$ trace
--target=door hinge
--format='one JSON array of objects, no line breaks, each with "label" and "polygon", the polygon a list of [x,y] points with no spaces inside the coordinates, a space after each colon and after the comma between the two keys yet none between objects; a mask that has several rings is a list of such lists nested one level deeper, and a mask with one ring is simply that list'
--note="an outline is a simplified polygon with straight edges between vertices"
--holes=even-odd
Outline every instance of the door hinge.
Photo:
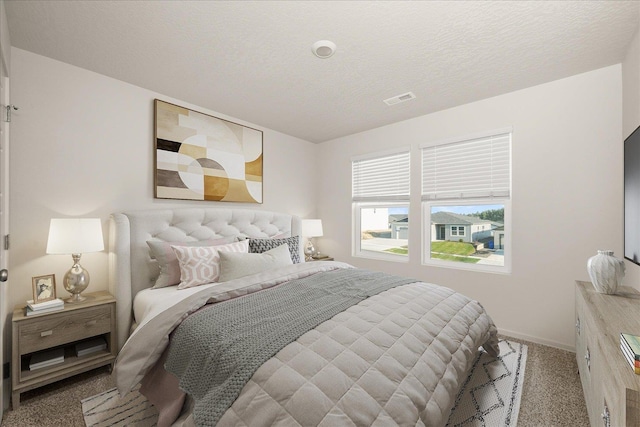
[{"label": "door hinge", "polygon": [[19,109],[19,108],[14,105],[8,105],[4,108],[6,109],[6,114],[5,121],[7,122],[11,122],[11,111],[12,109],[16,111]]},{"label": "door hinge", "polygon": [[10,235],[8,234],[4,236],[4,240],[3,244],[4,246],[4,250],[9,250],[10,246]]}]

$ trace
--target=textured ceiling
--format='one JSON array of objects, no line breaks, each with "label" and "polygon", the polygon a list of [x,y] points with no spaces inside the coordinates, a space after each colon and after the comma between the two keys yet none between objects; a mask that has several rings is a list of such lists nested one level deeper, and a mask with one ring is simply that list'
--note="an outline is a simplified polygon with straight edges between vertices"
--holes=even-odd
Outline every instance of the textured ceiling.
[{"label": "textured ceiling", "polygon": [[[295,1],[30,1],[6,0],[11,45],[93,71],[271,129],[317,143],[621,62],[640,22],[640,3],[636,1],[432,1],[428,2],[382,1],[333,2]],[[320,60],[311,53],[311,44],[320,39],[330,39],[338,45],[334,57]],[[382,100],[411,90],[418,98],[388,107]]]}]

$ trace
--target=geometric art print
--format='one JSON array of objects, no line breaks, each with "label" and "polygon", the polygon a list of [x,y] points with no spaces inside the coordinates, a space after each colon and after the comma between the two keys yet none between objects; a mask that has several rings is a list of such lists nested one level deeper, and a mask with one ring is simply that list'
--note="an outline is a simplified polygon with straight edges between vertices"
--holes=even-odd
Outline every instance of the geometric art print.
[{"label": "geometric art print", "polygon": [[263,132],[258,130],[155,99],[155,197],[162,199],[201,200],[231,202],[262,203],[263,189]]}]

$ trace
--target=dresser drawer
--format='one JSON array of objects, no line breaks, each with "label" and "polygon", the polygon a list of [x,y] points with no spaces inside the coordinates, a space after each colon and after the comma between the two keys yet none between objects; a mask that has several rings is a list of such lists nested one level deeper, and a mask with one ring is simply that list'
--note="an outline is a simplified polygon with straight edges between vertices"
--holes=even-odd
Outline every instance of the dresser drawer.
[{"label": "dresser drawer", "polygon": [[41,319],[36,318],[24,322],[19,327],[19,346],[21,355],[30,353],[106,333],[111,332],[111,305],[104,305],[75,312],[61,313],[47,316]]}]

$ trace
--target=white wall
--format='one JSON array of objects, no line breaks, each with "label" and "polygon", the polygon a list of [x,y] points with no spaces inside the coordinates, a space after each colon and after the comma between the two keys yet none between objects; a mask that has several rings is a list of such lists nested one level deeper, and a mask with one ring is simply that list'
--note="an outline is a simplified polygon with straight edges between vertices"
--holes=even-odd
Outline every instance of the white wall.
[{"label": "white wall", "polygon": [[[119,211],[178,206],[229,206],[280,211],[306,217],[315,215],[316,198],[315,194],[317,145],[174,99],[82,69],[19,49],[12,48],[12,101],[21,108],[12,118],[11,179],[11,304],[19,304],[30,298],[32,276],[56,273],[58,294],[68,296],[61,284],[63,275],[71,266],[71,256],[45,254],[50,218],[70,216],[102,217],[106,240],[108,214]],[[153,198],[153,101],[155,97],[264,131],[264,201],[263,205],[157,200]],[[92,275],[88,292],[107,289],[107,252],[83,254],[82,264]]]},{"label": "white wall", "polygon": [[[622,64],[623,115],[623,140],[633,132],[640,124],[640,29],[636,34],[628,49],[627,54]],[[627,285],[632,286],[640,290],[640,266],[625,260],[626,268],[626,275],[623,283]]]},{"label": "white wall", "polygon": [[[574,283],[576,279],[588,280],[586,261],[599,249],[610,248],[622,254],[622,147],[620,143],[622,107],[621,65],[616,65],[583,74],[383,127],[321,144],[320,170],[324,172],[318,202],[318,215],[323,220],[324,236],[319,243],[325,253],[360,267],[381,270],[448,286],[482,302],[502,330],[517,336],[569,349],[574,348]],[[421,266],[419,217],[420,213],[420,144],[502,128],[513,126],[513,195],[512,199],[513,247],[512,274],[504,275]],[[412,174],[410,262],[406,264],[351,257],[350,157],[408,144],[412,145]]]}]

